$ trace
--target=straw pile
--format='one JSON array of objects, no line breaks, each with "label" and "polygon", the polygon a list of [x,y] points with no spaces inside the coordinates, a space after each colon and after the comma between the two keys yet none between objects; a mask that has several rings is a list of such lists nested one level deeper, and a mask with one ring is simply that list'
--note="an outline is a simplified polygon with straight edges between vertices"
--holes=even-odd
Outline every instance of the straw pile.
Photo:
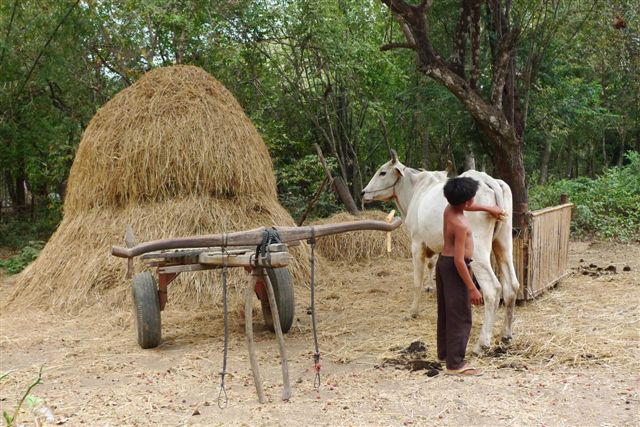
[{"label": "straw pile", "polygon": [[[20,275],[12,301],[72,310],[99,302],[118,305],[124,303],[129,292],[129,283],[124,280],[126,260],[110,256],[111,245],[122,245],[126,224],[132,224],[137,243],[154,239],[236,231],[271,225],[292,226],[294,221],[278,201],[271,159],[264,142],[231,93],[204,70],[191,66],[175,66],[151,71],[130,87],[122,91],[98,111],[86,129],[70,173],[63,221],[36,261]],[[220,292],[219,276],[212,281],[212,272],[183,274],[169,286],[170,304],[184,302],[191,306],[216,299]],[[308,277],[307,246],[292,249],[296,260],[289,268],[298,284]],[[247,283],[243,269],[230,269],[230,283],[237,286]]]},{"label": "straw pile", "polygon": [[[410,257],[411,240],[403,226],[391,233],[392,245],[392,252],[387,255],[386,246],[386,234],[379,231],[365,230],[333,235],[318,239],[316,246],[319,253],[327,259],[333,261],[341,260],[346,261],[353,261],[374,259],[388,255],[395,258],[403,258]],[[388,214],[381,211],[370,210],[359,213],[357,217],[343,211],[328,218],[314,222],[315,225],[337,222],[344,222],[368,219],[384,221]]]}]

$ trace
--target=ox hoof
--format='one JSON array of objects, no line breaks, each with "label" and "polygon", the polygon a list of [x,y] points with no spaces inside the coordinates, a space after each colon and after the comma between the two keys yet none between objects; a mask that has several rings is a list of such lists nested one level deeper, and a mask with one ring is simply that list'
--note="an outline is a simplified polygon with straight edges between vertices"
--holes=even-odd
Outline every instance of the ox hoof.
[{"label": "ox hoof", "polygon": [[424,288],[424,292],[428,293],[432,293],[433,291],[433,287],[429,286],[425,286]]},{"label": "ox hoof", "polygon": [[417,319],[419,317],[418,313],[410,313],[410,314],[403,316],[404,320],[408,320],[406,321]]},{"label": "ox hoof", "polygon": [[477,343],[473,350],[473,354],[478,357],[484,356],[490,348],[491,347],[484,345],[480,345],[479,343]]},{"label": "ox hoof", "polygon": [[501,343],[505,345],[510,345],[512,342],[512,337],[510,336],[506,337],[502,337],[501,339]]}]

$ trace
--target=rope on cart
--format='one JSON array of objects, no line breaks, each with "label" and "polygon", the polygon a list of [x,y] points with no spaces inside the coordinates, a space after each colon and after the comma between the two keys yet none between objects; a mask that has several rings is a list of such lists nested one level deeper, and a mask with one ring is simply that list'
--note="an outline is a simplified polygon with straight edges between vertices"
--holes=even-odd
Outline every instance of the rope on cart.
[{"label": "rope on cart", "polygon": [[223,365],[222,370],[220,373],[221,378],[220,389],[217,402],[219,408],[223,409],[227,407],[228,401],[227,393],[225,387],[225,376],[227,372],[228,334],[228,316],[227,293],[227,276],[228,270],[227,263],[226,240],[226,232],[224,238],[224,244],[221,248],[223,257],[222,286],[223,290],[223,307],[224,329]]},{"label": "rope on cart", "polygon": [[311,306],[312,328],[315,348],[314,359],[314,367],[316,374],[314,380],[314,388],[319,389],[321,384],[320,371],[321,367],[320,362],[320,355],[317,334],[315,310],[315,242],[316,244],[315,235],[315,229],[312,225],[311,230],[311,237],[308,241],[311,247],[310,266],[311,264],[311,278],[310,282],[311,296]]},{"label": "rope on cart", "polygon": [[265,266],[267,267],[271,266],[271,255],[269,249],[269,245],[275,243],[282,243],[281,238],[276,228],[272,227],[272,228],[263,230],[263,237],[262,241],[256,248],[256,260],[258,260],[260,255],[266,259]]}]

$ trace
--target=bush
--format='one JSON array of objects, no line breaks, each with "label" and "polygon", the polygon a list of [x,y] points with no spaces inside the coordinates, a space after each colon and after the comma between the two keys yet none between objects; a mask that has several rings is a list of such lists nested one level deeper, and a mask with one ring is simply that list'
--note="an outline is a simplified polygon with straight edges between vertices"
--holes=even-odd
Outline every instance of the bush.
[{"label": "bush", "polygon": [[575,211],[572,223],[572,231],[576,236],[581,237],[592,235],[624,241],[640,241],[640,154],[636,152],[629,152],[626,156],[628,163],[622,167],[613,167],[608,169],[600,176],[595,179],[582,177],[574,180],[562,180],[550,183],[546,185],[532,187],[529,192],[529,200],[531,209],[538,209],[557,204],[558,194],[567,193],[571,202],[575,204]]},{"label": "bush", "polygon": [[36,259],[44,245],[44,242],[40,241],[33,241],[22,248],[18,254],[5,260],[0,260],[0,268],[4,268],[9,274],[16,274],[23,270],[29,264]]},{"label": "bush", "polygon": [[9,248],[17,249],[29,244],[30,241],[48,240],[48,239],[58,226],[62,218],[62,208],[61,204],[57,203],[46,207],[37,208],[33,213],[27,212],[8,214],[4,214],[0,219],[0,246],[11,247]]}]

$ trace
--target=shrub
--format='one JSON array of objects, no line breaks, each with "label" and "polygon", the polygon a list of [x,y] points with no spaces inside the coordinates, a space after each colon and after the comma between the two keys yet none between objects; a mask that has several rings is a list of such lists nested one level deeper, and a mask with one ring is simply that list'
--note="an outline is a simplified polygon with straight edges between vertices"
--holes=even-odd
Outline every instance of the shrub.
[{"label": "shrub", "polygon": [[640,241],[640,154],[636,152],[629,152],[626,156],[628,162],[625,166],[608,168],[602,175],[594,179],[583,177],[572,180],[559,180],[543,186],[536,186],[529,189],[529,200],[531,209],[538,209],[557,204],[558,194],[567,193],[571,202],[575,204],[575,211],[572,223],[572,231],[576,236],[581,237],[592,235],[624,241]]},{"label": "shrub", "polygon": [[23,270],[29,264],[36,259],[44,245],[44,242],[40,241],[31,241],[28,245],[24,246],[17,255],[11,257],[5,260],[0,260],[0,268],[4,268],[9,274],[16,274]]}]

